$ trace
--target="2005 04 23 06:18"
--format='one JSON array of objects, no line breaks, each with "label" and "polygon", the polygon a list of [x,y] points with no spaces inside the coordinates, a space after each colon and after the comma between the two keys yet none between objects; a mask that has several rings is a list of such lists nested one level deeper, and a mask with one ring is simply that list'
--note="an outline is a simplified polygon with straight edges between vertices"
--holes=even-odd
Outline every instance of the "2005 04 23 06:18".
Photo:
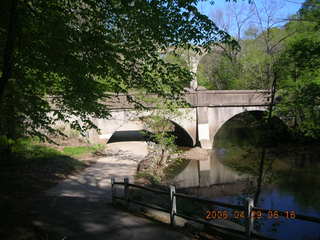
[{"label": "2005 04 23 06:18", "polygon": [[[229,212],[225,210],[213,210],[209,211],[210,210],[206,211],[205,219],[207,220],[222,219],[238,219],[247,218],[245,211],[237,211]],[[269,219],[277,219],[281,217],[283,217],[289,219],[295,219],[296,215],[295,211],[285,211],[281,214],[282,213],[277,210],[272,210],[268,211],[265,215],[262,211],[258,210],[253,210],[251,213],[251,217],[258,219],[265,217]]]}]

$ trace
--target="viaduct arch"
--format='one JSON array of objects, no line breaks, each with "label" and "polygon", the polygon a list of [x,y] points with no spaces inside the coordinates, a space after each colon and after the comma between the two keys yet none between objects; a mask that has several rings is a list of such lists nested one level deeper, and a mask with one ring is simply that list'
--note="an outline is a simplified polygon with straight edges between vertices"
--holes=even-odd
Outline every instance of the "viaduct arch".
[{"label": "viaduct arch", "polygon": [[[189,64],[190,72],[193,73],[194,78],[193,79],[190,83],[190,88],[194,90],[195,90],[198,88],[198,84],[196,75],[198,68],[198,66],[203,57],[209,53],[205,50],[206,49],[200,47],[200,53],[198,53],[192,50],[186,50],[181,53],[180,56]],[[173,51],[173,49],[169,49],[167,53],[169,53]]]}]

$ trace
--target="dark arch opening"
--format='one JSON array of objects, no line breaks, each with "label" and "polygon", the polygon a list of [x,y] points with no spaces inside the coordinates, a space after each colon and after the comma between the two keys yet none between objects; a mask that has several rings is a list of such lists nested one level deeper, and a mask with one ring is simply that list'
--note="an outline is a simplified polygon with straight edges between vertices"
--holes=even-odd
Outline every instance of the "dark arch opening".
[{"label": "dark arch opening", "polygon": [[272,117],[270,126],[271,128],[269,132],[267,121],[267,112],[261,111],[255,110],[257,111],[247,111],[237,114],[222,125],[216,134],[214,138],[214,147],[227,146],[236,146],[244,147],[249,145],[254,146],[260,146],[263,144],[270,146],[276,145],[279,143],[286,141],[289,135],[288,127],[284,124],[282,120],[277,117]]},{"label": "dark arch opening", "polygon": [[214,137],[213,149],[215,150],[213,154],[214,159],[241,175],[244,174],[257,177],[259,176],[259,165],[261,160],[262,152],[264,152],[264,167],[268,169],[268,174],[272,172],[271,170],[274,160],[278,159],[279,153],[282,153],[282,144],[287,142],[289,134],[288,128],[278,117],[272,117],[270,126],[267,122],[267,112],[263,111],[246,111],[241,113],[240,113],[231,118],[222,125]]},{"label": "dark arch opening", "polygon": [[[168,131],[168,133],[174,135],[175,137],[175,144],[178,146],[188,147],[192,147],[193,145],[193,139],[185,129],[175,122],[171,120],[167,119],[162,119],[165,121],[169,121],[173,126],[173,127],[172,131]],[[147,139],[152,141],[154,140],[153,133],[150,131],[145,131],[147,138]],[[147,117],[140,117],[141,121],[143,121],[144,118],[149,118]]]},{"label": "dark arch opening", "polygon": [[176,138],[175,141],[176,145],[181,146],[192,147],[193,145],[193,140],[187,132],[186,130],[176,123],[172,121],[171,122],[173,123],[174,127],[174,131],[169,133],[173,134]]},{"label": "dark arch opening", "polygon": [[146,142],[144,141],[148,141],[153,138],[152,137],[153,133],[149,132],[145,130],[125,130],[121,131],[115,131],[107,143],[120,142],[137,141]]},{"label": "dark arch opening", "polygon": [[[107,143],[130,141],[139,141],[144,142],[151,141],[155,141],[154,135],[155,134],[150,131],[143,129],[145,130],[125,130],[115,131],[110,138]],[[174,126],[174,130],[167,133],[174,135],[176,137],[175,140],[175,144],[179,146],[190,147],[194,146],[193,145],[193,140],[186,130],[182,127],[176,123],[170,120],[169,120],[173,125]]]}]

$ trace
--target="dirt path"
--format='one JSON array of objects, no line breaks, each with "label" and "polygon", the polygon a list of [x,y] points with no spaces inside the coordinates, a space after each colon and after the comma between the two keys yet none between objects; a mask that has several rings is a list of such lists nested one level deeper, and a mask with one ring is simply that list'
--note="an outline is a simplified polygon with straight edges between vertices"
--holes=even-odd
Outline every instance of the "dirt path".
[{"label": "dirt path", "polygon": [[180,232],[172,230],[168,226],[156,223],[146,219],[132,215],[114,208],[110,203],[111,199],[110,184],[110,177],[114,176],[119,178],[128,177],[132,178],[138,163],[147,153],[147,149],[145,143],[141,142],[121,142],[109,144],[107,150],[108,156],[99,159],[97,163],[87,169],[80,174],[64,181],[48,191],[46,199],[42,199],[37,202],[34,213],[38,216],[38,220],[34,222],[35,225],[52,232],[59,232],[57,239],[61,240],[78,239],[76,240],[88,239],[93,240],[97,239],[109,240],[132,239],[136,240],[153,239],[191,239]]},{"label": "dirt path", "polygon": [[117,143],[112,143],[107,145],[107,157],[105,157],[98,159],[97,163],[86,169],[79,175],[73,176],[48,191],[48,196],[65,197],[80,197],[93,200],[94,199],[104,199],[111,200],[109,191],[110,189],[110,179],[112,175],[123,180],[124,177],[128,177],[132,179],[132,177],[135,173],[138,162],[146,156],[147,152],[146,146],[144,142],[119,142]]}]

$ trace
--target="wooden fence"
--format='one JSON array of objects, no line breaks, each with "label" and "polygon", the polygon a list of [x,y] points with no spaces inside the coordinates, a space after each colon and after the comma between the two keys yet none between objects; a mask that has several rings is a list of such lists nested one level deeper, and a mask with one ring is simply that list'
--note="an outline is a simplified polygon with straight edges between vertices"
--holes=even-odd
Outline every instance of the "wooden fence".
[{"label": "wooden fence", "polygon": [[[275,239],[264,236],[254,231],[254,222],[258,214],[276,214],[280,217],[285,217],[289,218],[302,220],[316,223],[320,223],[320,219],[315,217],[307,216],[286,211],[258,208],[254,206],[254,202],[252,198],[247,198],[244,205],[237,205],[205,199],[179,193],[176,193],[175,186],[170,186],[170,191],[165,191],[151,188],[130,183],[128,178],[124,178],[124,182],[116,182],[114,177],[112,177],[111,180],[112,202],[116,199],[124,200],[128,206],[130,202],[132,203],[153,209],[169,213],[170,215],[170,223],[173,227],[175,224],[175,216],[181,217],[185,219],[204,224],[221,230],[226,231],[231,233],[240,234],[246,237],[246,239],[250,240],[254,238],[261,239],[271,240],[275,240]],[[244,219],[246,220],[245,227],[245,231],[243,231],[225,226],[214,225],[208,221],[197,218],[190,216],[177,212],[177,198],[187,199],[202,203],[210,204],[222,207],[239,211],[243,211],[245,214]],[[130,199],[129,192],[129,188],[133,188],[140,189],[157,194],[163,195],[170,196],[170,208],[168,209],[161,207],[151,205],[143,202]],[[117,196],[116,191],[115,185],[120,185],[124,187],[123,197]]]}]

